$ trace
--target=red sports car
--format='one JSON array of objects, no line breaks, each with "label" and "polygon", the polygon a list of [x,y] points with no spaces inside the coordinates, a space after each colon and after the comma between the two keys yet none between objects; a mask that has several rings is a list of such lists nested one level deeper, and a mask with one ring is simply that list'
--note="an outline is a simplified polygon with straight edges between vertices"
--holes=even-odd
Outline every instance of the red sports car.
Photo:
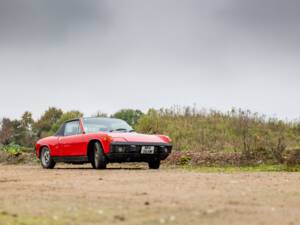
[{"label": "red sports car", "polygon": [[164,135],[153,135],[137,134],[124,120],[109,118],[81,118],[67,121],[63,124],[54,136],[49,137],[39,140],[36,145],[36,155],[41,161],[42,168],[53,169],[57,162],[62,162],[76,164],[91,163],[94,169],[105,169],[108,163],[119,162],[148,162],[149,169],[159,169],[161,160],[166,159],[171,152],[172,147],[170,138]]}]

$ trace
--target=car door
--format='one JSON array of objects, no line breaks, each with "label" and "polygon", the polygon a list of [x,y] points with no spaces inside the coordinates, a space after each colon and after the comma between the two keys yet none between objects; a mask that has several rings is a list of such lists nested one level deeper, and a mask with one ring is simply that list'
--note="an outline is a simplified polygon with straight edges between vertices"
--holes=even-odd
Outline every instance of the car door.
[{"label": "car door", "polygon": [[54,136],[56,137],[56,141],[54,145],[52,146],[51,151],[51,155],[54,156],[61,156],[61,147],[59,143],[60,138],[64,136],[64,133],[65,125],[64,123],[56,133]]},{"label": "car door", "polygon": [[83,151],[84,146],[83,139],[83,134],[80,127],[80,123],[79,120],[73,120],[75,121],[70,121],[65,123],[64,132],[63,136],[59,137],[59,143],[60,155],[65,157],[72,156],[80,156]]}]

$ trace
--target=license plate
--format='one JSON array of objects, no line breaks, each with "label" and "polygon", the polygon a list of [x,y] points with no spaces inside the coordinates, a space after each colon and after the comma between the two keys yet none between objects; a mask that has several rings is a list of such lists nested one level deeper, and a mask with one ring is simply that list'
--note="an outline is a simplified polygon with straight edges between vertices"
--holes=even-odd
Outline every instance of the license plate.
[{"label": "license plate", "polygon": [[142,146],[141,150],[141,154],[154,154],[155,147],[153,146]]}]

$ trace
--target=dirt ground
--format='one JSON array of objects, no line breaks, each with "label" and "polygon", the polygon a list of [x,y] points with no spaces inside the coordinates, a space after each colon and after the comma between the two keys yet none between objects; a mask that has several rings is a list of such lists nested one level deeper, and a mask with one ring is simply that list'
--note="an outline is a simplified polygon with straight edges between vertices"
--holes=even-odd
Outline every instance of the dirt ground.
[{"label": "dirt ground", "polygon": [[55,170],[43,170],[38,165],[28,166],[18,166],[0,165],[0,225],[29,224],[45,225],[56,224],[80,224],[84,225],[95,224],[137,224],[176,224],[180,225],[197,224],[225,224],[232,225],[253,224],[295,225],[300,224],[300,173],[266,173],[210,173],[196,172],[175,168],[164,167],[159,171],[148,170],[145,165],[122,165],[118,164],[111,166],[106,170],[94,170],[87,166],[69,166],[61,164]]}]

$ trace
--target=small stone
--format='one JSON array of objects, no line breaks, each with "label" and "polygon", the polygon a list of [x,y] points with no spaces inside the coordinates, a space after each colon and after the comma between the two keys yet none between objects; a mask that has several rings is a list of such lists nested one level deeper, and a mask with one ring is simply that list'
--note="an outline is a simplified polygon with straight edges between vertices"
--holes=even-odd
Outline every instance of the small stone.
[{"label": "small stone", "polygon": [[0,214],[3,215],[7,215],[9,214],[5,211],[1,211]]},{"label": "small stone", "polygon": [[165,220],[166,219],[162,218],[158,221],[162,224],[166,223],[165,222]]},{"label": "small stone", "polygon": [[206,212],[206,214],[212,214],[216,212],[216,210],[212,209],[208,209],[204,212]]},{"label": "small stone", "polygon": [[148,195],[148,193],[146,192],[139,192],[141,193],[136,193],[137,196],[141,196]]},{"label": "small stone", "polygon": [[114,216],[114,219],[117,220],[121,221],[125,221],[125,217],[120,215],[118,215]]},{"label": "small stone", "polygon": [[170,216],[169,220],[172,222],[176,220],[176,217],[174,216]]},{"label": "small stone", "polygon": [[58,220],[58,216],[54,215],[53,218],[53,219],[57,221]]},{"label": "small stone", "polygon": [[143,204],[147,206],[151,204],[147,201]]}]

